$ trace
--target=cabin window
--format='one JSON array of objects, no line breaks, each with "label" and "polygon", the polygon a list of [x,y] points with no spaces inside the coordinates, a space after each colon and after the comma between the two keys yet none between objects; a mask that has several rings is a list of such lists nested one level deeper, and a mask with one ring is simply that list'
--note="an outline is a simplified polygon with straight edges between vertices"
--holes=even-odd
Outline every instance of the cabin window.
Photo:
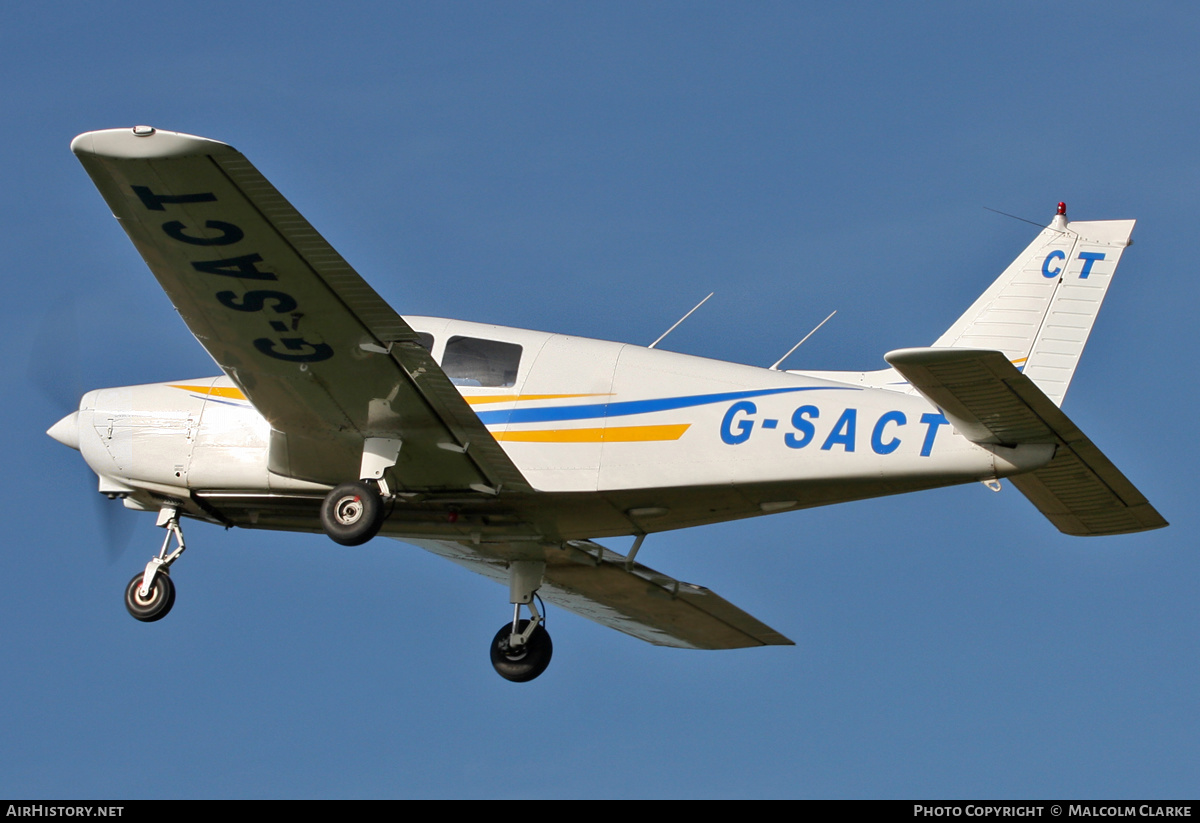
[{"label": "cabin window", "polygon": [[522,350],[521,345],[468,337],[454,336],[446,344],[441,367],[455,385],[477,387],[510,387],[515,384]]},{"label": "cabin window", "polygon": [[434,343],[434,338],[432,334],[424,332],[417,332],[418,340],[417,342],[428,351],[432,354]]}]

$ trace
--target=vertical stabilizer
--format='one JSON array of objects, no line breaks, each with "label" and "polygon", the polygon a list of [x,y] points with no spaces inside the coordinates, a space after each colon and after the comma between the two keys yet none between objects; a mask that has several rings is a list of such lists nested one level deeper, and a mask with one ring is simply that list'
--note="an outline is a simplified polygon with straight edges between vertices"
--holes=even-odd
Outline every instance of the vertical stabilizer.
[{"label": "vertical stabilizer", "polygon": [[1067,222],[1064,205],[1060,204],[1059,215],[972,305],[933,346],[998,350],[1024,372],[1057,406],[1061,404],[1121,256],[1130,239],[1135,220]]}]

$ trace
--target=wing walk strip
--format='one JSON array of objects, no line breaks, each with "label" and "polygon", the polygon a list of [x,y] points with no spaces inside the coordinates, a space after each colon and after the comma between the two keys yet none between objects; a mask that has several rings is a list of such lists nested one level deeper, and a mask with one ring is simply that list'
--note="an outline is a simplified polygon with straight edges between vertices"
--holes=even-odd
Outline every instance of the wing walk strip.
[{"label": "wing walk strip", "polygon": [[942,408],[950,422],[971,442],[1007,446],[1054,443],[1058,447],[1050,462],[1038,469],[1009,479],[1060,531],[1073,535],[1108,535],[1156,529],[1169,524],[1114,464],[1100,451],[1030,378],[1024,375],[1000,352],[974,349],[930,348],[898,350],[885,355],[885,359],[931,402]]}]

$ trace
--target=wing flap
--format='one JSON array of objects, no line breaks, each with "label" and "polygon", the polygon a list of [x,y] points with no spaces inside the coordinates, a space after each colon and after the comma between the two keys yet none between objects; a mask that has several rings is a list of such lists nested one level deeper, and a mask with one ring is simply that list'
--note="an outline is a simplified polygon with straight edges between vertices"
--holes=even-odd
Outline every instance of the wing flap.
[{"label": "wing flap", "polygon": [[476,544],[461,542],[405,540],[506,585],[509,559],[545,559],[546,565],[543,585],[538,593],[544,600],[600,624],[656,645],[709,650],[755,647],[769,645],[794,645],[790,640],[706,588],[684,583],[637,563],[628,564],[625,557],[590,541],[571,541],[561,547],[536,549],[526,544]]},{"label": "wing flap", "polygon": [[942,409],[951,423],[969,440],[982,444],[1013,446],[1029,443],[1054,443],[1057,448],[1049,464],[1009,479],[1063,533],[1082,536],[1129,533],[1164,527],[1168,524],[1139,491],[1031,379],[1020,372],[1001,352],[975,349],[922,348],[891,351],[884,358],[924,396]]},{"label": "wing flap", "polygon": [[416,491],[463,490],[476,486],[528,491],[528,484],[403,320],[240,153],[226,144],[193,136],[140,128],[94,132],[78,136],[71,146],[191,331],[277,432],[280,446],[272,448],[273,468],[310,481],[336,483],[346,479],[348,465],[356,473],[365,437],[401,438],[401,459],[388,476],[403,489]]}]

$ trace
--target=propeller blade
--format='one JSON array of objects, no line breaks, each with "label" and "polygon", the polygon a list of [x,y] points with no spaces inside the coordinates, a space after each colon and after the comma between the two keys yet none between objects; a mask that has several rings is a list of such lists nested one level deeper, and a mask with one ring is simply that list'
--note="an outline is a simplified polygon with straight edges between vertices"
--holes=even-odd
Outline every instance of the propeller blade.
[{"label": "propeller blade", "polygon": [[136,512],[127,510],[120,499],[111,500],[96,492],[93,487],[91,493],[95,501],[99,530],[102,535],[106,554],[111,565],[121,558],[129,544],[137,521]]}]

